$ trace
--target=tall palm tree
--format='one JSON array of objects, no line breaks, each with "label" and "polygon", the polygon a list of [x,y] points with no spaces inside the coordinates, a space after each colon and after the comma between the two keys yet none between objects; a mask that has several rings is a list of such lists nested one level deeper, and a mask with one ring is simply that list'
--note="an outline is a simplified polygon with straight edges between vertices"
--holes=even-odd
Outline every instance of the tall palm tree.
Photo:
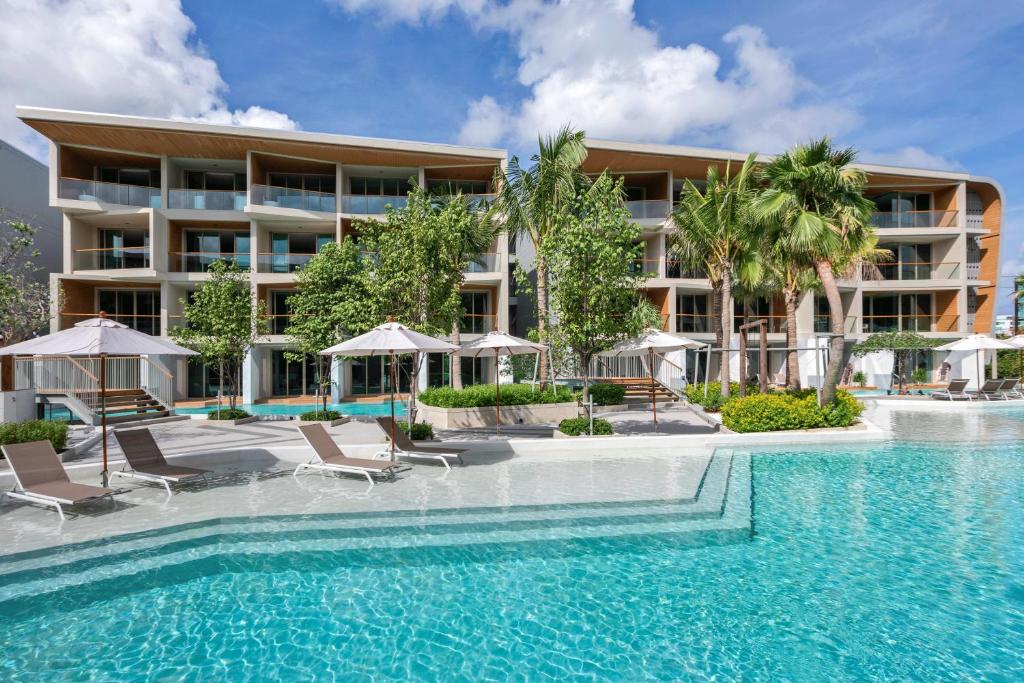
[{"label": "tall palm tree", "polygon": [[672,237],[672,251],[682,263],[705,271],[712,287],[713,309],[716,315],[715,332],[722,350],[720,376],[723,397],[729,395],[731,318],[734,282],[738,277],[750,282],[758,280],[760,267],[756,236],[753,229],[749,209],[754,193],[754,162],[757,154],[750,154],[736,175],[732,174],[731,164],[727,163],[723,173],[716,164],[708,167],[705,187],[703,191],[687,178],[680,200],[673,212],[673,220],[677,229]]},{"label": "tall palm tree", "polygon": [[773,292],[781,292],[786,314],[786,385],[788,390],[797,390],[801,389],[799,366],[797,327],[797,308],[802,295],[820,287],[813,264],[796,258],[794,254],[788,253],[777,241],[779,233],[769,229],[765,234],[764,255],[767,278],[771,283]]},{"label": "tall palm tree", "polygon": [[[566,126],[553,135],[538,138],[538,153],[531,157],[532,164],[524,169],[517,156],[511,159],[506,170],[497,172],[495,179],[498,190],[496,209],[501,213],[507,231],[516,238],[529,238],[534,248],[536,277],[536,299],[539,341],[548,344],[549,313],[548,294],[548,267],[542,246],[561,216],[570,209],[577,189],[588,181],[580,168],[586,158],[585,133]],[[547,356],[541,354],[540,375],[544,383],[550,372]]]},{"label": "tall palm tree", "polygon": [[876,243],[873,229],[869,223],[874,204],[862,195],[867,174],[851,165],[857,157],[854,148],[834,149],[828,136],[807,144],[796,146],[767,164],[759,175],[766,186],[754,202],[754,213],[759,218],[777,222],[782,228],[778,245],[783,251],[813,264],[829,305],[831,338],[829,359],[822,388],[822,402],[833,401],[843,360],[845,316],[835,274],[848,266],[856,257],[872,250]]}]

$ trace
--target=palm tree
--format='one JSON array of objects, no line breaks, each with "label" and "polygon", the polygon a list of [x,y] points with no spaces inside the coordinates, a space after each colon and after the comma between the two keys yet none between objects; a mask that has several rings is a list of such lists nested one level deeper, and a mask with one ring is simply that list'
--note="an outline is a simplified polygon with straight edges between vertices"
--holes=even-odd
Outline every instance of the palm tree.
[{"label": "palm tree", "polygon": [[[588,181],[580,168],[586,158],[585,133],[565,126],[554,135],[538,138],[539,151],[530,159],[533,163],[527,168],[522,167],[517,157],[512,157],[505,172],[499,170],[494,180],[499,189],[495,207],[503,218],[506,230],[516,238],[528,237],[533,244],[537,282],[536,297],[539,342],[548,344],[549,311],[548,298],[548,267],[542,246],[564,212],[569,211],[578,187]],[[550,371],[547,356],[541,354],[540,377],[546,379]]]},{"label": "palm tree", "polygon": [[708,167],[705,190],[701,191],[691,180],[686,180],[681,198],[673,212],[673,220],[677,229],[672,238],[672,250],[678,259],[688,267],[703,269],[711,284],[715,318],[713,322],[718,343],[722,350],[720,376],[723,397],[729,395],[729,365],[733,287],[737,277],[751,283],[759,279],[760,263],[756,239],[749,213],[750,203],[754,196],[753,171],[756,154],[750,154],[736,175],[731,174],[731,164],[727,163],[723,174],[716,165]]},{"label": "palm tree", "polygon": [[857,157],[854,148],[834,149],[828,136],[804,145],[797,145],[765,166],[759,175],[766,186],[754,202],[754,212],[758,218],[779,223],[781,227],[778,247],[795,259],[812,263],[829,305],[831,338],[829,362],[826,369],[821,396],[824,403],[832,402],[843,361],[845,314],[835,276],[859,257],[874,249],[877,240],[869,223],[873,203],[862,195],[867,174],[851,165]]},{"label": "palm tree", "polygon": [[786,385],[788,390],[797,390],[801,389],[799,366],[797,327],[797,307],[803,294],[819,288],[819,281],[812,264],[801,261],[792,254],[788,254],[777,241],[779,232],[768,230],[765,239],[765,268],[772,286],[773,292],[781,292],[785,308],[786,322]]}]

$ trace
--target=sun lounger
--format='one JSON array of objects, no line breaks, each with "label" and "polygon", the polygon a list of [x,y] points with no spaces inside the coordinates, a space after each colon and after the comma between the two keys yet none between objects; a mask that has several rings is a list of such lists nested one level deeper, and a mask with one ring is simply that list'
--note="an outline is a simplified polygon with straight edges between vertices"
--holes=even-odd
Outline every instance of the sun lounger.
[{"label": "sun lounger", "polygon": [[977,398],[983,398],[986,400],[1006,400],[1006,397],[1003,393],[1002,389],[1004,380],[1000,379],[993,379],[985,381],[980,390],[970,393]]},{"label": "sun lounger", "polygon": [[206,480],[207,470],[172,465],[167,462],[148,428],[115,431],[114,435],[126,458],[125,470],[111,472],[111,476],[131,478],[162,484],[170,496],[171,493],[170,485],[202,477]]},{"label": "sun lounger", "polygon": [[932,399],[945,400],[972,400],[973,396],[965,390],[970,381],[966,379],[954,379],[949,382],[946,388],[934,391],[931,395]]},{"label": "sun lounger", "polygon": [[363,475],[373,486],[375,477],[394,478],[397,467],[394,462],[346,457],[321,423],[298,426],[299,431],[314,452],[314,457],[310,462],[298,465],[293,473],[293,477],[303,469]]},{"label": "sun lounger", "polygon": [[1009,399],[1024,398],[1024,394],[1021,393],[1019,382],[1020,382],[1019,378],[1004,378],[1001,391],[1005,399]]},{"label": "sun lounger", "polygon": [[2,450],[10,465],[16,482],[16,489],[5,494],[12,498],[54,507],[60,516],[61,521],[66,520],[61,505],[71,505],[112,495],[112,489],[71,482],[50,441],[43,441],[3,445]]},{"label": "sun lounger", "polygon": [[393,426],[391,417],[380,417],[375,420],[390,440],[394,432],[394,444],[396,455],[401,457],[427,459],[435,460],[444,464],[447,469],[451,469],[448,459],[455,459],[460,464],[464,464],[462,456],[468,449],[445,446],[438,447],[418,446],[395,424]]}]

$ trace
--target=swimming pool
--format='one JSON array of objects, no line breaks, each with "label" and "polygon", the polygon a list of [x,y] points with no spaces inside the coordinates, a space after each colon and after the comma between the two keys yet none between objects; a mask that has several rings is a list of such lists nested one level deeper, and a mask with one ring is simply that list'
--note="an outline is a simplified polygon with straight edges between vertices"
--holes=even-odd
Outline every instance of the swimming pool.
[{"label": "swimming pool", "polygon": [[[381,416],[390,415],[390,401],[381,402],[353,402],[329,404],[327,409],[339,411],[345,415],[360,415]],[[238,407],[253,415],[298,415],[316,408],[315,404],[240,404]],[[175,408],[176,414],[205,414],[217,410],[215,406]],[[395,401],[395,416],[406,416],[406,404],[401,401]]]},{"label": "swimming pool", "polygon": [[[859,447],[758,450],[732,464],[729,494],[746,461],[751,534],[687,543],[670,533],[560,539],[555,515],[575,526],[635,512],[638,525],[651,519],[650,504],[604,509],[585,506],[519,511],[514,523],[507,508],[479,509],[446,516],[405,513],[279,520],[267,527],[225,528],[202,538],[196,524],[166,549],[143,548],[120,558],[106,545],[77,569],[92,581],[46,596],[0,601],[0,677],[6,680],[48,680],[90,673],[101,680],[202,679],[523,679],[663,680],[725,678],[812,680],[915,679],[1019,679],[1024,672],[1024,448],[1024,410],[988,414],[892,414],[899,441]],[[103,572],[108,563],[152,561],[167,552],[179,559],[136,574],[129,582]],[[25,580],[61,581],[62,571],[52,568],[28,575],[0,578],[0,595]],[[213,543],[239,551],[220,555],[202,552]],[[476,543],[453,543],[453,533],[475,538]]]}]

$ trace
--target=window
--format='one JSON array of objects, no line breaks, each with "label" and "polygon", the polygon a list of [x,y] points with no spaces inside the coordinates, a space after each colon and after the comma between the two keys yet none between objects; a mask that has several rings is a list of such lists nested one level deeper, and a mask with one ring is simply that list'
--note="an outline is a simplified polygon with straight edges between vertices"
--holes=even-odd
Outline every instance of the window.
[{"label": "window", "polygon": [[461,305],[463,310],[462,323],[460,327],[462,332],[476,334],[485,334],[493,328],[493,317],[489,313],[490,294],[487,292],[469,291],[460,293]]},{"label": "window", "polygon": [[291,312],[287,302],[288,298],[295,293],[293,290],[273,290],[269,292],[268,311],[270,318],[270,334],[279,335],[284,334],[289,322],[289,316]]},{"label": "window", "polygon": [[[334,241],[334,236],[330,234],[300,233],[271,233],[272,252],[270,256],[270,265],[269,272],[280,273],[286,273],[293,272],[308,262],[312,256],[319,252],[325,245]],[[265,263],[261,263],[261,268],[265,267]]]},{"label": "window", "polygon": [[150,267],[149,252],[149,230],[104,229],[99,232],[102,250],[99,268],[106,269],[145,268]]},{"label": "window", "polygon": [[816,296],[814,301],[815,307],[814,316],[814,331],[817,333],[829,333],[831,329],[830,308],[826,297],[822,296]]},{"label": "window", "polygon": [[773,330],[771,315],[771,303],[767,298],[761,297],[757,297],[749,300],[738,300],[734,301],[734,332],[739,332],[739,327],[743,324],[764,318],[769,319],[769,331]]},{"label": "window", "polygon": [[[189,362],[187,372],[187,396],[191,398],[216,398],[221,387],[220,378],[220,367],[218,366]],[[224,387],[225,397],[230,391],[230,385],[225,378]]]},{"label": "window", "polygon": [[97,172],[98,180],[109,183],[133,185],[156,188],[160,186],[160,169],[130,168],[98,167]]},{"label": "window", "polygon": [[676,331],[682,333],[710,332],[710,320],[708,316],[708,300],[705,294],[679,294],[677,298],[677,320]]},{"label": "window", "polygon": [[212,263],[220,259],[232,261],[241,269],[251,268],[251,242],[249,233],[228,231],[208,231],[186,230],[184,236],[185,250],[183,267],[185,272],[206,272]]},{"label": "window", "polygon": [[271,395],[276,396],[292,396],[313,395],[317,394],[317,369],[315,359],[310,355],[305,355],[302,361],[291,361],[285,355],[285,351],[280,349],[271,350],[271,364],[272,368]]},{"label": "window", "polygon": [[[390,380],[390,358],[385,356],[355,358],[351,361],[352,395],[361,395],[389,393],[391,389]],[[397,391],[402,392],[409,391],[413,361],[411,355],[397,357],[398,365],[396,369],[398,381]]]},{"label": "window", "polygon": [[336,176],[332,174],[306,174],[284,173],[267,173],[267,184],[274,187],[310,192],[334,194],[336,186]]},{"label": "window", "polygon": [[237,191],[246,191],[246,174],[240,173],[186,170],[184,173],[185,189],[196,190]]},{"label": "window", "polygon": [[361,196],[405,196],[412,188],[409,179],[391,178],[351,177],[350,182],[351,194]]},{"label": "window", "polygon": [[932,319],[932,298],[930,294],[913,293],[899,295],[893,294],[865,295],[863,300],[864,320],[863,331],[868,332],[889,332],[900,331],[923,332],[931,331]]},{"label": "window", "polygon": [[626,186],[624,190],[626,197],[626,201],[643,201],[646,197],[646,187],[636,187]]},{"label": "window", "polygon": [[160,295],[158,290],[102,289],[98,291],[98,306],[100,311],[104,311],[109,317],[138,331],[152,335],[159,334]]},{"label": "window", "polygon": [[430,194],[437,195],[453,195],[459,193],[467,195],[487,194],[489,182],[485,181],[455,180],[427,180],[427,187]]},{"label": "window", "polygon": [[886,244],[879,247],[892,252],[894,260],[876,264],[877,271],[884,280],[912,280],[929,279],[932,275],[931,252],[931,244]]}]

